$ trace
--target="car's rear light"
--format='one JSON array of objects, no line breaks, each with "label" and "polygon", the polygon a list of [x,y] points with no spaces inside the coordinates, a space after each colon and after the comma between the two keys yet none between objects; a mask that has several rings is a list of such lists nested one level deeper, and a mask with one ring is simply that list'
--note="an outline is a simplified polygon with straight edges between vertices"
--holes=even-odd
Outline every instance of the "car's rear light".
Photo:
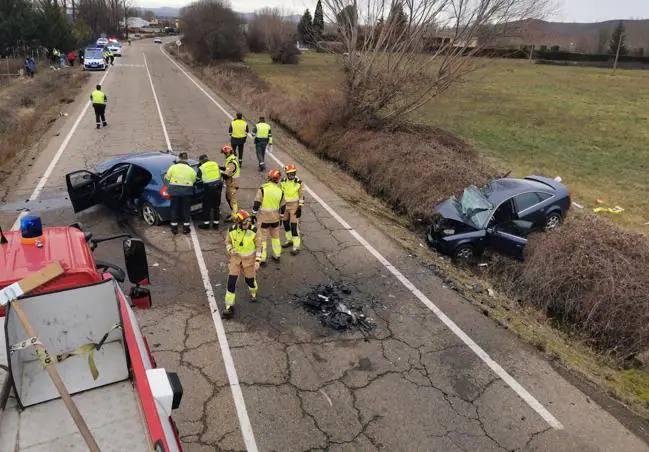
[{"label": "car's rear light", "polygon": [[171,197],[168,193],[168,187],[167,185],[163,185],[159,192],[164,199],[171,199]]}]

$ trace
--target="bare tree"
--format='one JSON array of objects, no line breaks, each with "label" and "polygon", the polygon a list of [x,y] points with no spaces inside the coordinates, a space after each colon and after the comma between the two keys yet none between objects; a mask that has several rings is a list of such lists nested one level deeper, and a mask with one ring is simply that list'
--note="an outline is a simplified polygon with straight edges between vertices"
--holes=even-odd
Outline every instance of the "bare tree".
[{"label": "bare tree", "polygon": [[368,122],[397,123],[441,93],[474,67],[475,59],[470,57],[477,55],[498,37],[504,35],[512,23],[541,15],[550,7],[552,0],[323,0],[327,19],[337,24],[339,37],[344,47],[343,62],[346,75],[345,93],[351,115]]}]

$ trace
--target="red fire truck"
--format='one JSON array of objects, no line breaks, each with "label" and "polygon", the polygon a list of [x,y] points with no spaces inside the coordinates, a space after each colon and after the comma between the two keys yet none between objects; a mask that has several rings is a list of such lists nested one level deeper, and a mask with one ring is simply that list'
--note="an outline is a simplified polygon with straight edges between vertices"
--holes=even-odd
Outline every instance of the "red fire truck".
[{"label": "red fire truck", "polygon": [[[0,291],[55,261],[62,266],[64,273],[20,298],[20,305],[50,356],[55,357],[57,370],[101,450],[136,451],[181,451],[182,447],[171,414],[179,405],[182,395],[182,387],[176,374],[157,368],[146,339],[138,325],[133,308],[149,308],[151,304],[150,292],[144,286],[150,283],[144,243],[137,239],[121,236],[98,240],[78,226],[42,228],[39,236],[26,239],[20,231],[5,232],[0,243]],[[0,319],[0,418],[0,451],[86,451],[86,445],[48,375],[32,343],[35,338],[29,338],[9,302]],[[122,237],[126,272],[117,266],[95,260],[92,251],[101,241]],[[132,285],[127,297],[120,285],[128,277]]]}]

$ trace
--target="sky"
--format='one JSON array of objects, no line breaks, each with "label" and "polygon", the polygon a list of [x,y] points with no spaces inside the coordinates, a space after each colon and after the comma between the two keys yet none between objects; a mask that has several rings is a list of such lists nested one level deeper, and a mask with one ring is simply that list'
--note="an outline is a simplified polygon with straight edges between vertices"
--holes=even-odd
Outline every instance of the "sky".
[{"label": "sky", "polygon": [[[558,13],[547,19],[566,22],[592,22],[616,19],[649,18],[649,0],[558,0],[559,6]],[[263,7],[279,7],[294,13],[302,13],[307,7],[313,12],[317,0],[231,0],[232,9],[242,12],[251,12]],[[171,6],[177,7],[189,4],[189,0],[136,0],[137,6],[148,7]]]}]

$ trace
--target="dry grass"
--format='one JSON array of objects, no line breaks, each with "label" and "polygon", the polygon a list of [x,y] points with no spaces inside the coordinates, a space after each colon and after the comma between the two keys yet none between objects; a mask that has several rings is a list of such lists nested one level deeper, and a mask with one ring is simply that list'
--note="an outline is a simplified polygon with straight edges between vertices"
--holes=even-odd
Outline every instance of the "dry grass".
[{"label": "dry grass", "polygon": [[591,345],[624,360],[629,360],[639,353],[649,349],[649,254],[649,243],[643,235],[625,230],[593,215],[580,214],[571,216],[559,231],[551,233],[533,235],[526,249],[526,259],[522,264],[497,256],[491,267],[492,275],[512,294],[534,305],[564,326],[566,330],[588,339]]},{"label": "dry grass", "polygon": [[80,71],[65,70],[63,71],[44,71],[32,79],[16,79],[0,89],[0,164],[22,151],[39,139],[46,129],[49,123],[53,122],[60,110],[60,105],[66,103],[76,94],[75,89],[79,88],[88,75]]}]

